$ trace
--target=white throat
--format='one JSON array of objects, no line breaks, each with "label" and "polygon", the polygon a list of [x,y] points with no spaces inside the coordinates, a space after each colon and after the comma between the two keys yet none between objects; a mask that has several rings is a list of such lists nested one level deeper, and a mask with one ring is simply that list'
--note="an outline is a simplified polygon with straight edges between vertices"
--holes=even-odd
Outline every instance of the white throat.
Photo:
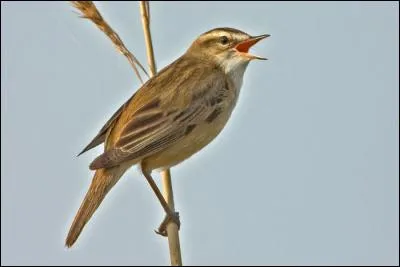
[{"label": "white throat", "polygon": [[229,59],[221,60],[221,65],[223,68],[225,72],[230,78],[233,83],[235,89],[239,94],[243,81],[243,79],[244,73],[248,65],[249,61],[243,59],[239,57],[234,57]]}]

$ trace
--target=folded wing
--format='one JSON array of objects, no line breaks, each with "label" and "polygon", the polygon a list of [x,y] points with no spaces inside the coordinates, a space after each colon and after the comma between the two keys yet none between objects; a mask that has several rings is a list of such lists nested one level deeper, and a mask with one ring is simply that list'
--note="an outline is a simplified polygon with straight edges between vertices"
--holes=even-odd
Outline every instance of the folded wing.
[{"label": "folded wing", "polygon": [[[220,110],[221,96],[221,92],[226,92],[226,84],[223,75],[217,72],[208,76],[203,79],[197,79],[193,82],[185,83],[188,87],[174,93],[185,93],[186,104],[177,105],[174,100],[166,101],[159,98],[154,98],[150,100],[134,113],[129,121],[125,125],[114,146],[95,159],[89,167],[93,170],[103,168],[109,168],[120,164],[126,161],[139,161],[144,158],[159,152],[175,144],[191,132],[198,124],[205,123],[209,123],[209,119],[216,110]],[[183,97],[171,97],[177,101]]]}]

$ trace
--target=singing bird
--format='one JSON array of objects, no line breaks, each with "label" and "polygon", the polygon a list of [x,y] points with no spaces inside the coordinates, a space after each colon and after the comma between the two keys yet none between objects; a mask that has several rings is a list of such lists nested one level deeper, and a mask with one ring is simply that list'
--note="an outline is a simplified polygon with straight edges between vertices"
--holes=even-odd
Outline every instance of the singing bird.
[{"label": "singing bird", "polygon": [[233,28],[216,28],[202,34],[195,40],[184,54],[147,81],[127,102],[120,107],[83,151],[79,155],[104,142],[104,152],[92,161],[90,167],[95,173],[89,189],[75,217],[66,239],[66,247],[72,247],[86,224],[110,190],[130,167],[137,164],[153,189],[166,212],[166,218],[158,230],[165,236],[165,221],[174,220],[179,226],[179,218],[167,205],[151,176],[151,171],[166,169],[176,165],[193,155],[212,141],[222,130],[230,117],[238,98],[245,71],[250,61],[257,59],[267,59],[249,54],[249,49],[259,41],[269,36],[269,34],[254,36]]}]

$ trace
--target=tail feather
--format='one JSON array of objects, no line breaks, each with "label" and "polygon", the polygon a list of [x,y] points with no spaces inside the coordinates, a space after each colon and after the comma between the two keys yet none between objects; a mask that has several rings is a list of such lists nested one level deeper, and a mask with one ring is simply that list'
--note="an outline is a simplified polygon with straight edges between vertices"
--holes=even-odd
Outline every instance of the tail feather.
[{"label": "tail feather", "polygon": [[75,217],[68,234],[65,243],[67,247],[71,247],[75,243],[83,229],[86,224],[92,216],[99,206],[107,194],[120,178],[124,172],[118,168],[105,169],[101,169],[97,170],[95,174],[89,189]]}]

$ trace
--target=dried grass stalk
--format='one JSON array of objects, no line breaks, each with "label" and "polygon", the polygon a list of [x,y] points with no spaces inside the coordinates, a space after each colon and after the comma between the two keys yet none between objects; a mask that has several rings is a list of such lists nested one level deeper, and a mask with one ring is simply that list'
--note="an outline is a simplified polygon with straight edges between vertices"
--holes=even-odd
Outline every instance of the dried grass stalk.
[{"label": "dried grass stalk", "polygon": [[[142,18],[142,22],[145,38],[148,62],[150,70],[151,76],[154,76],[156,73],[156,66],[153,48],[151,35],[150,28],[150,9],[148,1],[140,1],[140,9]],[[169,222],[166,229],[167,233],[168,240],[170,253],[170,261],[172,266],[182,266],[182,261],[180,245],[179,234],[179,229],[177,224],[173,222]],[[175,211],[173,192],[172,185],[171,174],[169,168],[161,173],[163,189],[163,195],[171,210]]]},{"label": "dried grass stalk", "polygon": [[142,19],[142,23],[144,32],[146,46],[147,56],[151,76],[154,76],[156,73],[156,65],[154,57],[154,52],[153,48],[151,35],[150,30],[150,9],[148,1],[140,1],[140,10]]},{"label": "dried grass stalk", "polygon": [[110,38],[117,50],[121,53],[126,57],[133,68],[139,80],[143,83],[143,81],[136,66],[139,66],[142,71],[148,76],[149,76],[145,69],[142,65],[131,52],[127,49],[122,41],[118,35],[108,24],[103,18],[93,2],[91,1],[70,1],[72,5],[76,8],[82,13],[81,17],[91,20],[94,24]]}]

